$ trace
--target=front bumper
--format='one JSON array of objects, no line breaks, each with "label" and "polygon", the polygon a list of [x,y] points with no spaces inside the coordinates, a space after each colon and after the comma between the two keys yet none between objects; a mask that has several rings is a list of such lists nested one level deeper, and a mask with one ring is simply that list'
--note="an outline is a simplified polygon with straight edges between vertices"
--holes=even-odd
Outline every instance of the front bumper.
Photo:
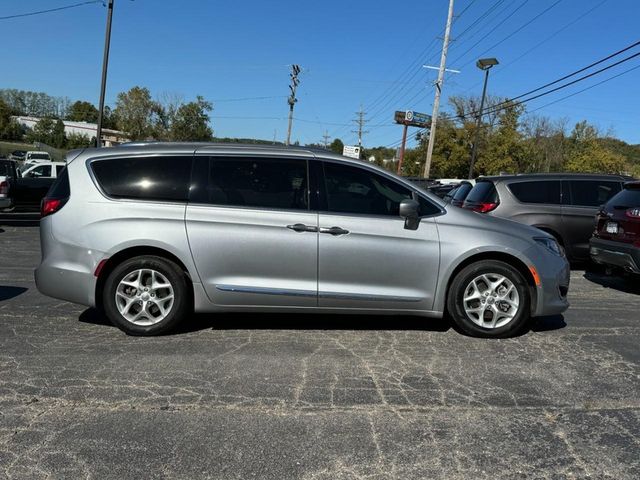
[{"label": "front bumper", "polygon": [[526,252],[531,264],[538,274],[540,281],[535,290],[535,300],[532,306],[532,316],[547,316],[560,314],[567,310],[570,305],[567,296],[570,284],[570,265],[565,257],[556,256],[546,252],[540,247],[534,247]]},{"label": "front bumper", "polygon": [[593,261],[602,265],[621,268],[631,273],[640,274],[640,248],[629,244],[596,238],[590,239],[590,255]]}]

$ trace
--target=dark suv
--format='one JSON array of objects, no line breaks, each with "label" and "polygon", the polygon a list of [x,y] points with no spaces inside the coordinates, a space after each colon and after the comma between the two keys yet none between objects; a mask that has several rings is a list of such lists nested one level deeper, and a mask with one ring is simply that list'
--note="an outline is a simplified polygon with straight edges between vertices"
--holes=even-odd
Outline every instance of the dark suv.
[{"label": "dark suv", "polygon": [[529,174],[525,175],[510,175],[480,178],[465,200],[463,207],[479,212],[506,218],[539,228],[553,235],[566,250],[569,258],[573,260],[587,260],[589,256],[589,240],[593,232],[595,216],[599,208],[615,195],[622,190],[623,184],[632,178],[618,175],[566,174]]},{"label": "dark suv", "polygon": [[590,250],[591,258],[597,263],[612,267],[620,267],[629,272],[640,274],[640,182],[630,182],[624,185],[624,189],[612,198],[598,213],[596,220],[596,229],[590,243]]}]

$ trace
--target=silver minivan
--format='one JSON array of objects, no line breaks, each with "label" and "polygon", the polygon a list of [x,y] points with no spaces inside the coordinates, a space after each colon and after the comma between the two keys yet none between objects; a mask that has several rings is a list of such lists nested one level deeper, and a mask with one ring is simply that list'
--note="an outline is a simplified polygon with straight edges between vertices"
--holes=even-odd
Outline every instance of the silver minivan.
[{"label": "silver minivan", "polygon": [[132,335],[165,334],[194,312],[271,312],[410,315],[439,318],[448,313],[462,332],[475,336],[506,337],[522,333],[533,316],[559,314],[568,308],[569,267],[563,252],[552,236],[532,227],[452,207],[409,182],[373,165],[320,150],[251,145],[145,143],[70,152],[65,169],[42,202],[41,236],[42,260],[35,273],[37,287],[45,295],[101,309],[116,326]]}]

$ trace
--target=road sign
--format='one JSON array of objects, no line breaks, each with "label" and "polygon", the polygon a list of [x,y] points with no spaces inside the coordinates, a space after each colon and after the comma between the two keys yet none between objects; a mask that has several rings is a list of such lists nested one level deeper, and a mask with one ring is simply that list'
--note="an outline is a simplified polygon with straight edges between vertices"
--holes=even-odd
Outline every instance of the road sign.
[{"label": "road sign", "polygon": [[343,145],[343,155],[352,158],[359,159],[360,157],[360,152],[361,148],[358,146]]},{"label": "road sign", "polygon": [[406,111],[396,111],[394,117],[395,122],[404,125],[412,126],[422,128],[428,128],[431,123],[431,116],[426,114],[408,110]]}]

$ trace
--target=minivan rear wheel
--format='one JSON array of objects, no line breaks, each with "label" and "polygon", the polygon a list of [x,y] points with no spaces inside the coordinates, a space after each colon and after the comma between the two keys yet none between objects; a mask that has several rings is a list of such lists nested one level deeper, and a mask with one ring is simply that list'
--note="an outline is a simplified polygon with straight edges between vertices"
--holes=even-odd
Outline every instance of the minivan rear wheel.
[{"label": "minivan rear wheel", "polygon": [[507,263],[495,260],[482,260],[467,266],[458,273],[451,284],[447,303],[448,311],[458,327],[465,333],[472,336],[481,337],[506,338],[520,334],[528,325],[530,318],[530,292],[526,280],[518,270]]},{"label": "minivan rear wheel", "polygon": [[165,333],[173,329],[189,312],[188,284],[185,275],[175,263],[158,256],[139,256],[124,261],[111,271],[104,284],[102,303],[106,315],[112,323],[128,334],[133,335],[156,335]]}]

